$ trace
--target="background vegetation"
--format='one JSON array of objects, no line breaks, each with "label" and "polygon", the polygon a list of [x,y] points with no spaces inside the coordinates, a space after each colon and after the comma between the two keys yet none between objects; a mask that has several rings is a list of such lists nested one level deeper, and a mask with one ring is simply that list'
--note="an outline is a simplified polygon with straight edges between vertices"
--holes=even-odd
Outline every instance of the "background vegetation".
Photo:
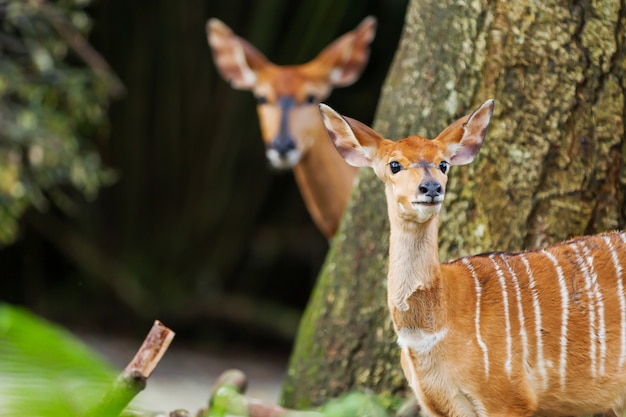
[{"label": "background vegetation", "polygon": [[[335,92],[327,102],[366,122],[371,122],[380,90],[400,35],[407,0],[362,0],[314,1],[263,0],[149,2],[120,0],[10,1],[0,1],[2,20],[0,74],[0,217],[0,298],[62,322],[93,327],[114,325],[120,330],[145,329],[145,324],[158,317],[178,332],[179,337],[203,335],[213,341],[254,340],[289,344],[329,245],[311,222],[290,174],[271,172],[265,159],[252,94],[232,90],[214,71],[203,26],[209,17],[218,17],[279,64],[301,63],[315,56],[326,44],[357,25],[366,15],[374,15],[380,20],[370,62],[360,82]],[[96,58],[100,53],[113,70]],[[80,42],[82,35],[95,49]]]}]

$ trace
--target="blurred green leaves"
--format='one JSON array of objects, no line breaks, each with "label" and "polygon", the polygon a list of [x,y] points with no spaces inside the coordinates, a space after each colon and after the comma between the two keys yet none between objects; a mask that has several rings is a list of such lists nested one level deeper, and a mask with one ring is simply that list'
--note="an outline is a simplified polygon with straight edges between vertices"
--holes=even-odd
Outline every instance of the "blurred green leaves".
[{"label": "blurred green leaves", "polygon": [[112,95],[121,93],[122,88],[106,64],[84,39],[90,28],[91,20],[83,9],[89,0],[62,0],[51,4],[42,0],[0,0],[0,247],[15,241],[20,216],[31,206],[43,211],[53,205],[71,215],[77,198],[94,199],[100,187],[113,182],[115,174],[103,166],[95,146],[96,139],[104,137],[107,127],[107,109]]},{"label": "blurred green leaves", "polygon": [[68,332],[36,317],[27,311],[5,304],[0,303],[0,407],[4,417],[41,416],[51,417],[58,416],[68,417],[82,416],[103,398],[115,379],[115,374],[111,367]]}]

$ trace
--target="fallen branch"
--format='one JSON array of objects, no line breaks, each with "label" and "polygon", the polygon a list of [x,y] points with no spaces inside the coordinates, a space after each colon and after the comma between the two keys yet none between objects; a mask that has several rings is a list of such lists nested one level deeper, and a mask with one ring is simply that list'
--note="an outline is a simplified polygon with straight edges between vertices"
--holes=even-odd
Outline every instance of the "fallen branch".
[{"label": "fallen branch", "polygon": [[106,393],[102,399],[87,415],[91,417],[118,417],[134,397],[145,388],[148,379],[158,364],[163,355],[168,348],[175,335],[173,331],[163,325],[160,321],[156,320],[146,338],[134,357],[115,381],[111,389]]}]

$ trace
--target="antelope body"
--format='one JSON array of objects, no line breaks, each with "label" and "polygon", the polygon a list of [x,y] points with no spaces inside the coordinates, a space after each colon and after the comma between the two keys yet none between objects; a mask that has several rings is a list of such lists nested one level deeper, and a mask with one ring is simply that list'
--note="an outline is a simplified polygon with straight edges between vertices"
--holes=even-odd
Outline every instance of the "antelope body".
[{"label": "antelope body", "polygon": [[280,169],[292,168],[297,183],[308,210],[320,231],[328,238],[334,236],[346,206],[357,170],[343,161],[329,141],[318,111],[318,103],[328,97],[333,88],[350,85],[358,79],[368,60],[370,42],[374,39],[376,19],[369,16],[354,30],[345,34],[330,44],[314,59],[302,65],[279,66],[272,63],[248,42],[234,34],[230,28],[217,19],[209,19],[206,27],[208,39],[216,66],[223,78],[229,82],[233,88],[252,91],[258,102],[257,109],[267,157],[273,166]]},{"label": "antelope body", "polygon": [[401,351],[402,368],[423,410],[430,416],[566,416],[612,412],[621,416],[626,398],[626,298],[624,288],[626,261],[626,233],[614,232],[579,238],[539,250],[515,253],[491,253],[440,263],[438,256],[438,215],[444,199],[449,166],[471,163],[482,144],[493,109],[493,101],[487,101],[473,113],[456,121],[431,141],[415,135],[396,142],[385,139],[361,123],[341,116],[327,106],[321,106],[324,121],[339,152],[354,166],[371,166],[385,184],[390,226],[388,304]]}]

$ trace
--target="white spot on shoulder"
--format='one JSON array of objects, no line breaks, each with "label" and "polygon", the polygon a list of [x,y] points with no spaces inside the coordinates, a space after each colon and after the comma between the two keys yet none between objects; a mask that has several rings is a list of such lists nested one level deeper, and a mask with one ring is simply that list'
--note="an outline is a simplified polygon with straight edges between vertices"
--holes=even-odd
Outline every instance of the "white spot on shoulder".
[{"label": "white spot on shoulder", "polygon": [[434,333],[426,332],[420,329],[401,328],[397,333],[398,338],[397,342],[402,349],[409,348],[419,354],[425,354],[430,352],[438,343],[444,339],[448,332],[447,328]]}]

